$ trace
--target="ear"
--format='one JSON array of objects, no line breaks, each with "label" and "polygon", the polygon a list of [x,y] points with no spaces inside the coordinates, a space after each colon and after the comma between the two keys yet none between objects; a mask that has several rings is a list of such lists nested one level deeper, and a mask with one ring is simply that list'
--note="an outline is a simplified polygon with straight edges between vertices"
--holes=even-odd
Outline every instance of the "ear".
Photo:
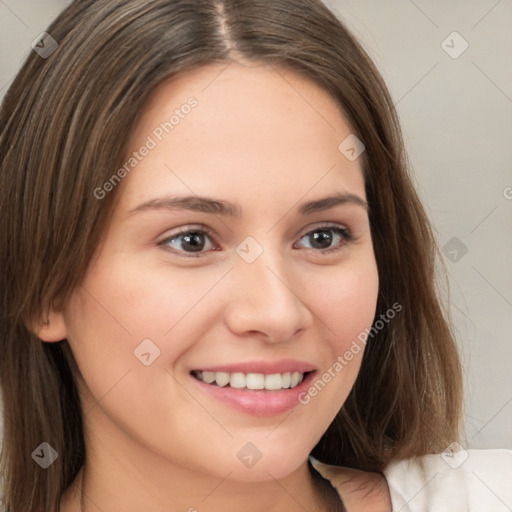
[{"label": "ear", "polygon": [[32,331],[42,342],[56,342],[61,341],[67,338],[67,328],[63,313],[51,310],[45,318],[38,321],[37,325],[33,325]]}]

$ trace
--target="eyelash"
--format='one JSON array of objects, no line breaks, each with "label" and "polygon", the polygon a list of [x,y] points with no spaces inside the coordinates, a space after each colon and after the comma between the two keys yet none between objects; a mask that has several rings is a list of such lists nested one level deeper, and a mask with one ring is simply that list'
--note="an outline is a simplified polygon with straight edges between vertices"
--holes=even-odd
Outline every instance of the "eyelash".
[{"label": "eyelash", "polygon": [[[325,249],[317,249],[311,248],[310,250],[324,254],[339,251],[346,245],[352,242],[355,239],[348,229],[335,224],[326,223],[306,232],[300,236],[299,240],[301,240],[305,237],[319,231],[331,231],[342,237],[342,242],[336,247]],[[202,251],[197,253],[188,253],[184,251],[177,251],[167,246],[166,244],[175,240],[184,235],[191,234],[198,234],[207,235],[214,243],[214,236],[212,231],[208,227],[202,226],[199,228],[186,228],[159,242],[158,245],[163,247],[165,249],[181,255],[186,255],[183,257],[190,257],[195,258],[202,257],[206,251]]]}]

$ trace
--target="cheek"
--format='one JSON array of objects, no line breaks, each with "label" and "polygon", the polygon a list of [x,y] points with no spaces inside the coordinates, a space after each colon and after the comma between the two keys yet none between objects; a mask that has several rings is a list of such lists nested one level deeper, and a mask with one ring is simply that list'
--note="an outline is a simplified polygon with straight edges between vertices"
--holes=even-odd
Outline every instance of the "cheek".
[{"label": "cheek", "polygon": [[128,327],[135,337],[155,337],[160,338],[172,335],[177,328],[181,328],[185,325],[191,326],[198,326],[198,313],[211,303],[211,293],[227,270],[212,267],[198,268],[173,268],[168,264],[157,264],[153,262],[145,269],[139,267],[144,266],[136,261],[131,263],[127,262],[125,266],[126,272],[119,272],[109,275],[109,284],[112,289],[117,291],[116,306]]},{"label": "cheek", "polygon": [[[171,271],[167,268],[155,268],[151,271],[141,271],[144,265],[128,265],[128,259],[119,259],[93,267],[70,301],[66,321],[68,328],[68,339],[80,370],[79,384],[82,390],[85,411],[94,410],[97,414],[101,408],[118,424],[123,424],[126,430],[146,431],[145,418],[152,417],[159,425],[174,425],[174,419],[168,417],[170,411],[176,411],[176,404],[183,404],[182,418],[187,407],[198,407],[172,377],[173,369],[183,354],[187,353],[196,342],[206,336],[211,326],[212,308],[218,308],[218,298],[207,297],[226,270],[210,270],[206,272]],[[142,418],[139,425],[135,418]],[[95,407],[101,401],[101,407]]]},{"label": "cheek", "polygon": [[[197,405],[171,375],[172,365],[196,338],[192,331],[195,325],[186,314],[200,298],[201,289],[191,293],[185,284],[170,288],[165,281],[153,279],[146,272],[144,281],[134,273],[126,273],[121,266],[111,265],[112,272],[103,271],[98,267],[88,275],[69,303],[66,321],[69,328],[68,339],[80,370],[79,383],[83,400],[84,415],[87,423],[113,443],[118,441],[109,437],[114,430],[111,425],[116,425],[143,444],[150,444],[155,452],[163,451],[180,453],[171,439],[160,445],[164,428],[179,434],[180,439],[199,435],[204,429],[187,418],[201,413]],[[213,424],[211,436],[220,435]]]},{"label": "cheek", "polygon": [[[368,258],[368,264],[351,267],[337,272],[330,280],[324,279],[314,294],[309,296],[311,301],[315,306],[315,312],[322,322],[324,343],[317,348],[322,354],[323,365],[309,388],[300,398],[301,403],[307,406],[311,413],[323,419],[325,429],[342,406],[355,382],[360,369],[366,341],[375,316],[379,285],[377,269],[373,258]],[[340,283],[333,286],[333,282]]]},{"label": "cheek", "polygon": [[[207,272],[180,270],[171,271],[167,268],[155,268],[151,271],[141,269],[144,263],[132,264],[120,258],[110,263],[96,267],[87,276],[72,302],[67,321],[75,338],[87,339],[87,345],[92,349],[88,352],[96,352],[99,346],[105,356],[115,353],[116,359],[131,358],[135,349],[143,340],[150,339],[170,357],[172,351],[177,355],[187,349],[186,343],[192,344],[194,338],[201,335],[202,323],[197,321],[200,312],[202,316],[208,315],[204,308],[209,302],[203,300],[215,286],[224,273],[211,269]],[[82,344],[78,349],[83,350]]]},{"label": "cheek", "polygon": [[330,347],[335,350],[337,354],[344,352],[359,335],[371,327],[375,314],[379,287],[378,272],[372,259],[369,264],[351,268],[339,273],[328,282],[323,283],[315,293],[316,312],[323,321]]}]

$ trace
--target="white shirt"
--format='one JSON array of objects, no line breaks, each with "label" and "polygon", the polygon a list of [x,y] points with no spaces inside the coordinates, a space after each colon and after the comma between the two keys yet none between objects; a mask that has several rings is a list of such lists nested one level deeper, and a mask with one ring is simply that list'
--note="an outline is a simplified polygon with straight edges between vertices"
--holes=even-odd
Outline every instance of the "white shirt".
[{"label": "white shirt", "polygon": [[[434,454],[391,462],[383,471],[389,488],[392,507],[392,512],[512,512],[512,450],[504,449],[479,450],[471,449],[452,453]],[[313,466],[327,479],[333,480],[336,466],[326,466],[310,457]]]},{"label": "white shirt", "polygon": [[475,450],[471,449],[450,454],[429,455],[391,463],[383,472],[390,490],[393,512],[512,512],[512,450],[501,449]]}]

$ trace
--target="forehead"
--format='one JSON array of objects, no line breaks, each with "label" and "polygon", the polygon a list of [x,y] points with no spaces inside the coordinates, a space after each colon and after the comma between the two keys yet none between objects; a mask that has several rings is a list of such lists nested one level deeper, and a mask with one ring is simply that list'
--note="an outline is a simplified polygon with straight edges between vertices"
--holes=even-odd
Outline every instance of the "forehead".
[{"label": "forehead", "polygon": [[333,190],[361,193],[364,183],[359,162],[347,160],[337,147],[351,133],[351,129],[335,100],[319,86],[288,69],[264,64],[245,65],[233,62],[203,67],[173,77],[162,84],[153,92],[130,139],[128,156],[148,144],[151,148],[126,180],[126,195],[130,202],[146,200],[168,189],[173,192],[224,197],[232,193],[237,197],[266,190],[278,194],[287,193],[297,200],[310,188],[317,187],[323,192]]},{"label": "forehead", "polygon": [[[339,117],[343,115],[334,99],[327,91],[311,80],[288,67],[259,62],[245,63],[231,61],[227,63],[211,64],[172,76],[155,89],[146,105],[144,119],[152,115],[165,116],[169,109],[173,110],[185,101],[188,97],[193,96],[199,100],[203,114],[214,112],[218,115],[223,108],[232,115],[232,110],[249,112],[254,116],[258,112],[267,119],[272,120],[266,115],[287,110],[291,120],[294,113],[302,117],[304,121],[314,124],[322,121],[332,130],[337,130],[339,126]],[[261,106],[265,107],[263,111],[259,110]]]}]

